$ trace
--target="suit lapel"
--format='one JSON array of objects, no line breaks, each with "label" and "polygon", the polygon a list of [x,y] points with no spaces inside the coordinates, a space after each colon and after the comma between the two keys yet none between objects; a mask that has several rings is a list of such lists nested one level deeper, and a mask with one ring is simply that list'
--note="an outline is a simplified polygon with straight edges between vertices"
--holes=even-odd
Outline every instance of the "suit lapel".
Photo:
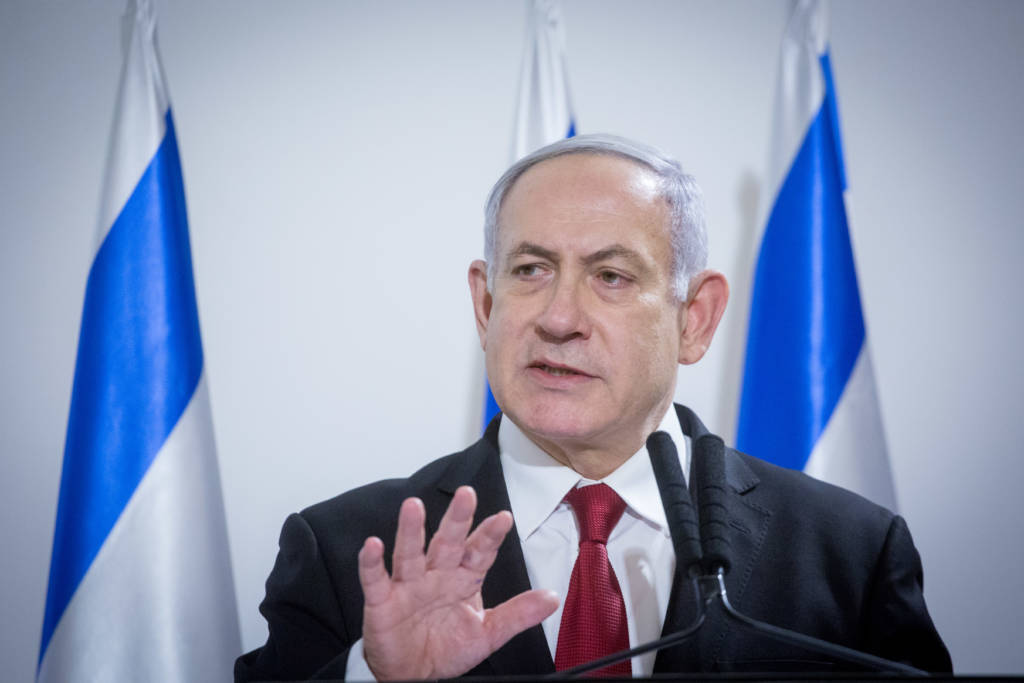
[{"label": "suit lapel", "polygon": [[[478,504],[475,516],[474,526],[487,517],[500,511],[511,509],[499,456],[497,437],[500,414],[489,425],[482,439],[469,449],[466,456],[439,481],[439,489],[450,497],[460,485],[470,484],[476,491]],[[555,669],[543,630],[539,624],[517,635],[469,674],[530,675],[553,673]],[[493,607],[531,588],[517,531],[514,527],[505,537],[494,564],[486,576],[481,590],[485,608]]]}]

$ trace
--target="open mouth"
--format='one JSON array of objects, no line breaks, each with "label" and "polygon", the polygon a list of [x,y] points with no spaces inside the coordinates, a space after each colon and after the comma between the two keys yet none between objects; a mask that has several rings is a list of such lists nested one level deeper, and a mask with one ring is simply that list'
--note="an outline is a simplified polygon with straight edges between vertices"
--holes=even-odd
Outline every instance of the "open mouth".
[{"label": "open mouth", "polygon": [[549,374],[556,376],[579,375],[579,373],[567,368],[562,368],[545,365],[541,365],[536,367],[538,367]]},{"label": "open mouth", "polygon": [[572,367],[557,365],[553,365],[541,362],[537,362],[530,366],[554,377],[567,377],[572,376],[589,377],[589,375]]}]

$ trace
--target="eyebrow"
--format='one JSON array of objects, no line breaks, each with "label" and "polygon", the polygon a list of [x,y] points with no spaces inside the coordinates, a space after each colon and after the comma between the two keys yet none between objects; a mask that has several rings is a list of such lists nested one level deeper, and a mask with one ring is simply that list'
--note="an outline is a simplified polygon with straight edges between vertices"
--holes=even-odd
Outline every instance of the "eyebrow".
[{"label": "eyebrow", "polygon": [[588,266],[615,258],[622,258],[632,263],[634,267],[646,270],[647,268],[646,260],[636,251],[623,246],[619,244],[614,244],[585,257],[581,260],[584,265]]},{"label": "eyebrow", "polygon": [[[621,258],[627,260],[636,268],[647,270],[646,260],[636,251],[619,244],[614,244],[581,258],[582,265],[589,266],[615,258]],[[516,248],[509,252],[507,256],[509,260],[518,256],[534,256],[545,259],[554,263],[559,263],[561,259],[558,253],[534,243],[525,241],[519,244]]]},{"label": "eyebrow", "polygon": [[508,253],[507,258],[510,260],[518,256],[534,256],[546,259],[554,263],[558,263],[560,259],[559,255],[555,252],[534,243],[523,241],[517,247]]}]

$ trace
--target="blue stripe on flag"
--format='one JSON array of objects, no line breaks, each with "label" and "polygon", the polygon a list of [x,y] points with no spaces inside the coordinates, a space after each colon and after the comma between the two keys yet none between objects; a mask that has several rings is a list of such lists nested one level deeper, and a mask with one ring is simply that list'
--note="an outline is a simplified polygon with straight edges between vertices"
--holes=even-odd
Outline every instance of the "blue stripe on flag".
[{"label": "blue stripe on flag", "polygon": [[824,103],[815,117],[779,193],[765,231],[755,275],[744,379],[736,446],[741,450],[790,468],[802,469],[843,392],[864,341],[865,331],[843,197],[845,178],[841,154],[834,88],[827,53],[820,59],[826,87]]},{"label": "blue stripe on flag", "polygon": [[98,251],[87,282],[63,468],[40,656],[40,662],[57,624],[73,594],[128,501],[189,402],[198,383],[203,364],[181,170],[172,118],[168,109],[166,136]]}]

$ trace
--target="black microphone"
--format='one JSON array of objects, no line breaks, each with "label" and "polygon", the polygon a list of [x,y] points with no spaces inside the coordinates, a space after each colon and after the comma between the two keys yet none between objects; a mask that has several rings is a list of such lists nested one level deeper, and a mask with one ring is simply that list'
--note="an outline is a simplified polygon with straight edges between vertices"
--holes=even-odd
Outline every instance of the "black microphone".
[{"label": "black microphone", "polygon": [[725,447],[721,438],[713,434],[706,434],[698,438],[694,446],[691,468],[696,485],[700,524],[700,540],[703,552],[702,566],[704,575],[716,575],[720,569],[723,575],[729,572],[731,565],[731,545],[727,534],[728,528],[727,496],[725,468]]},{"label": "black microphone", "polygon": [[702,556],[701,539],[702,531],[698,531],[697,519],[686,482],[679,461],[677,450],[671,438],[666,432],[656,431],[647,438],[646,445],[665,512],[676,558],[677,566],[685,569],[689,577],[693,578],[701,573]]}]

